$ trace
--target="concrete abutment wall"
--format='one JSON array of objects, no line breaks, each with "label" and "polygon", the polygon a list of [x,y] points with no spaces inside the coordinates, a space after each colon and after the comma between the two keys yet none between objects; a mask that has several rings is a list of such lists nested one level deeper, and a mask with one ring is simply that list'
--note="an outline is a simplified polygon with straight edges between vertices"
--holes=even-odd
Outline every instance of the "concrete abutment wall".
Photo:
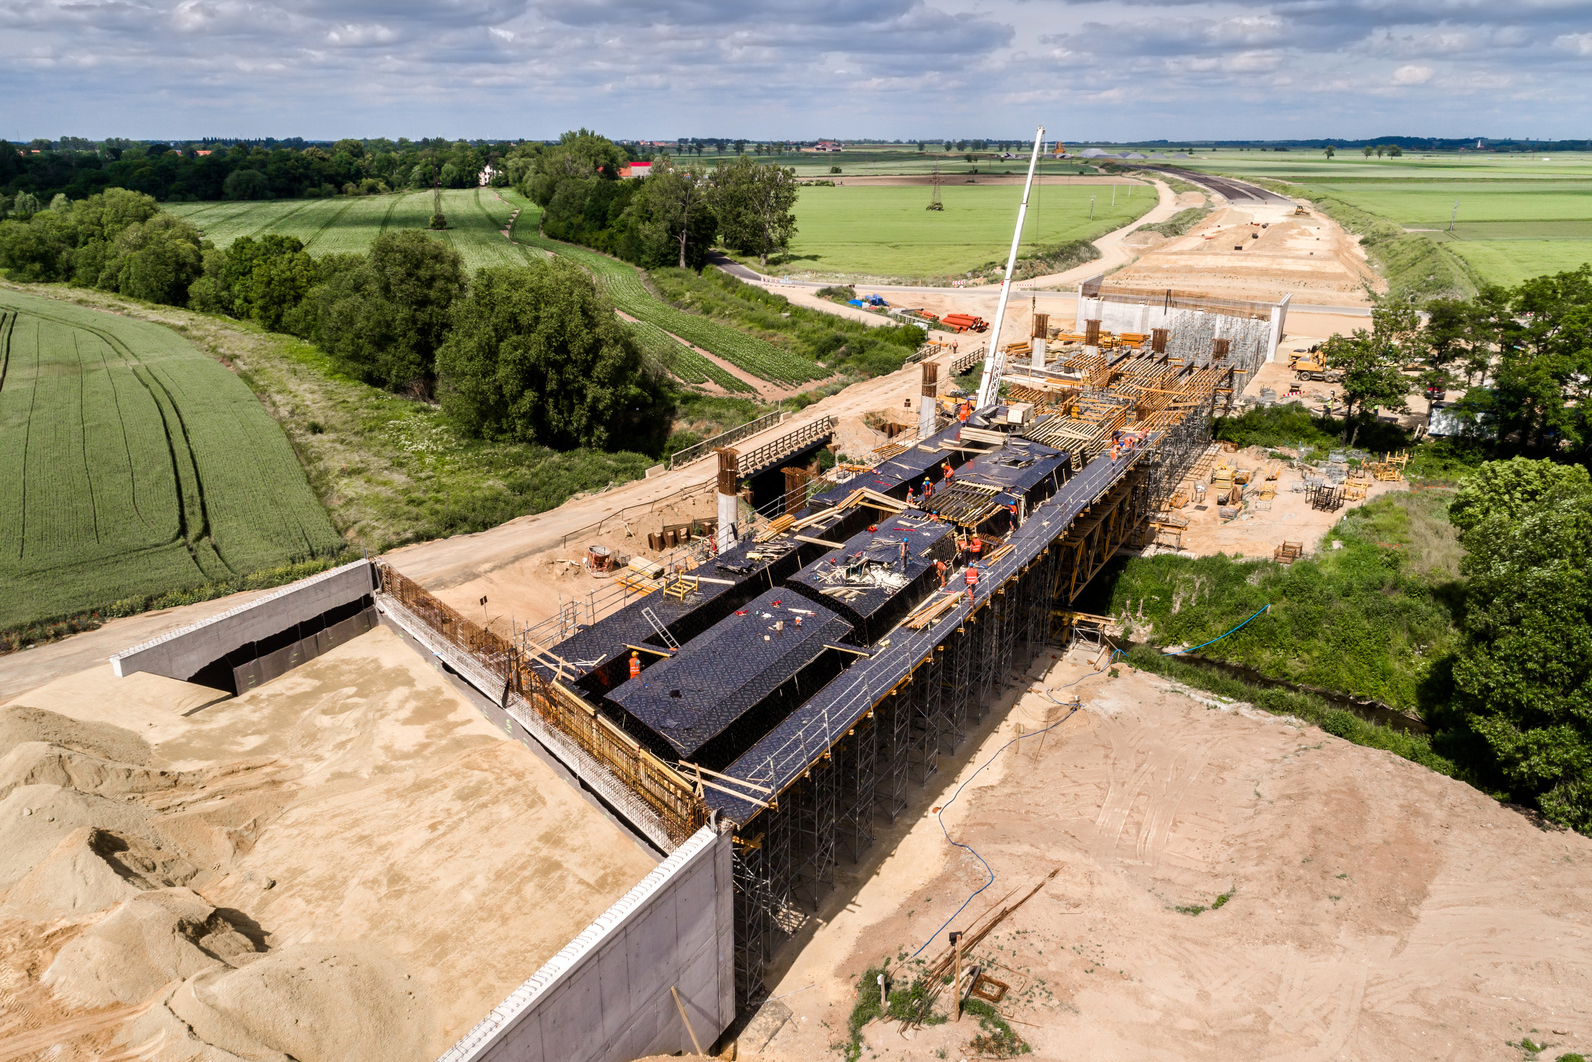
[{"label": "concrete abutment wall", "polygon": [[232,687],[231,692],[239,692],[239,681],[265,681],[374,625],[374,612],[366,614],[375,585],[373,566],[367,560],[360,560],[290,584],[253,601],[111,656],[111,665],[118,678],[141,670],[184,681]]},{"label": "concrete abutment wall", "polygon": [[547,963],[440,1058],[439,1062],[624,1062],[647,1055],[693,1052],[692,1033],[706,1050],[730,1024],[735,1015],[731,837],[705,826]]}]

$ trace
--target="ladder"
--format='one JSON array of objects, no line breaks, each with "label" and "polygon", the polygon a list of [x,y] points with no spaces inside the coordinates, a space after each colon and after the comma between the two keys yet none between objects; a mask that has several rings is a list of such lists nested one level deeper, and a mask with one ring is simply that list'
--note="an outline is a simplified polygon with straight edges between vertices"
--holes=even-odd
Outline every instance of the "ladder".
[{"label": "ladder", "polygon": [[672,651],[678,652],[681,646],[668,631],[650,607],[644,607],[641,612],[655,632]]}]

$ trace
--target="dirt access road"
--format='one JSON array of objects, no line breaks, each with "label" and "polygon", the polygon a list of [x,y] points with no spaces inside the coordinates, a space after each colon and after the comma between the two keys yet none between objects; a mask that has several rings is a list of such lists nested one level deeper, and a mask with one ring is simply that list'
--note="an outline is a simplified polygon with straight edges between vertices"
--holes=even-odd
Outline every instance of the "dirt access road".
[{"label": "dirt access road", "polygon": [[[827,1057],[844,1032],[862,970],[931,941],[926,958],[945,950],[945,923],[975,888],[996,879],[949,928],[963,928],[1006,896],[1055,876],[969,956],[1011,989],[1000,1009],[1040,1059],[1494,1060],[1521,1057],[1521,1038],[1554,1045],[1544,1058],[1592,1048],[1592,838],[1541,828],[1476,790],[1382,751],[1355,746],[1291,719],[1212,699],[1123,665],[1119,679],[1046,657],[1028,674],[1029,689],[938,775],[859,867],[841,864],[840,880],[770,985],[792,1014],[770,1041],[741,1045],[790,1062]],[[976,1020],[904,1032],[894,1022],[867,1025],[865,1056],[883,1059],[972,1058]],[[1046,734],[1024,738],[972,777],[1004,744],[1064,717],[1059,701],[1081,696],[1083,709]]]}]

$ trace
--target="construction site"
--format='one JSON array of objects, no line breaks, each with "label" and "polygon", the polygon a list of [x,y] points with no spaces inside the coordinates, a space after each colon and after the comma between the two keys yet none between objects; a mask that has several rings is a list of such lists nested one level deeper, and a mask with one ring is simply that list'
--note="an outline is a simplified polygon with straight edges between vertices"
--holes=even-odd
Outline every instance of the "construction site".
[{"label": "construction site", "polygon": [[[896,373],[869,435],[821,405],[797,419],[776,412],[676,454],[662,477],[632,484],[633,505],[574,506],[535,549],[468,535],[449,548],[507,556],[488,576],[442,579],[414,547],[192,613],[182,627],[134,619],[41,658],[66,677],[0,688],[0,832],[13,856],[0,864],[0,924],[12,928],[0,964],[15,1000],[0,1008],[0,1057],[97,1058],[625,1062],[669,1054],[786,1061],[822,1057],[1064,1057],[1491,1057],[1497,1029],[1572,1045],[1592,1038],[1584,837],[1545,835],[1483,793],[1387,754],[1116,664],[1125,619],[1082,611],[1078,602],[1116,556],[1168,552],[1303,559],[1346,508],[1403,486],[1404,456],[1285,458],[1213,442],[1213,421],[1321,368],[1280,358],[1290,304],[1112,283],[1099,274],[1078,285],[1075,316],[1053,322],[1036,304],[1014,340],[1005,284],[988,334]],[[859,1024],[857,1002],[877,975],[880,1009]],[[929,989],[902,1009],[891,1002],[909,978]],[[535,605],[507,616],[490,595]],[[954,382],[982,365],[976,393]]]}]

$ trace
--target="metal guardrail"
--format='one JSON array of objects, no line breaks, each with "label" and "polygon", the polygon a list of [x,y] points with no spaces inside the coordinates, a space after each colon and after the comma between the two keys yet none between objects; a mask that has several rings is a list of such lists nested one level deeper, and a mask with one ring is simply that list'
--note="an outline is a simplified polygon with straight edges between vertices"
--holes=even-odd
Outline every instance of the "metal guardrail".
[{"label": "metal guardrail", "polygon": [[775,411],[750,421],[672,454],[669,461],[669,468],[674,469],[697,459],[721,447],[726,446],[740,439],[757,434],[780,422],[786,414],[780,411]]}]

